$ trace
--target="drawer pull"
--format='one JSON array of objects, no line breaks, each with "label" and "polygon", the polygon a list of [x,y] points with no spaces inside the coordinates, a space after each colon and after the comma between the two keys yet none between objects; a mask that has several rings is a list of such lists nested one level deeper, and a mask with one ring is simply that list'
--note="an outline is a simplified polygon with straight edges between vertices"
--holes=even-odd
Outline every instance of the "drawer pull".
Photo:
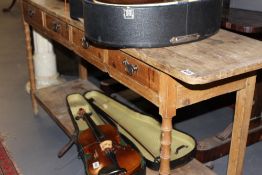
[{"label": "drawer pull", "polygon": [[125,60],[122,62],[125,66],[125,71],[126,71],[128,75],[132,76],[138,69],[138,66],[133,64],[131,64],[126,60]]},{"label": "drawer pull", "polygon": [[84,35],[81,40],[82,44],[82,46],[85,50],[86,49],[89,47],[89,44]]},{"label": "drawer pull", "polygon": [[35,10],[31,9],[28,9],[27,13],[30,18],[32,18],[35,14]]},{"label": "drawer pull", "polygon": [[54,21],[52,24],[52,30],[55,32],[59,32],[61,28],[61,24],[57,23],[59,22]]}]

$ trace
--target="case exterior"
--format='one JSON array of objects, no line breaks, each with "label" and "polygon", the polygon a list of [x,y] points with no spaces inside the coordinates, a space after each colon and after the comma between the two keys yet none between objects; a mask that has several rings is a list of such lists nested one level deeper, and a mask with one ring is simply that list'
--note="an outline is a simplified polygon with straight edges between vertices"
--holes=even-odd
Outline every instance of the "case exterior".
[{"label": "case exterior", "polygon": [[82,0],[69,0],[70,12],[70,17],[77,20],[79,18],[83,18],[83,7]]},{"label": "case exterior", "polygon": [[88,0],[83,1],[84,10],[84,20],[85,34],[87,41],[103,46],[120,48],[133,47],[149,47],[161,47],[181,44],[200,40],[208,37],[216,33],[220,27],[220,21],[222,9],[222,0],[194,0],[188,1],[186,0],[163,3],[157,3],[137,5],[119,5],[102,3],[98,3]]}]

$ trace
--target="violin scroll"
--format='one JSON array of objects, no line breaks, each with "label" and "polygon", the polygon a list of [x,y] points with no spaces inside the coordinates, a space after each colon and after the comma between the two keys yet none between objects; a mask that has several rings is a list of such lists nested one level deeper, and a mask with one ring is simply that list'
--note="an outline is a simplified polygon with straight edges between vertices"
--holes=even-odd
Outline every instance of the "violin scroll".
[{"label": "violin scroll", "polygon": [[77,120],[83,119],[84,120],[85,115],[89,117],[92,115],[92,112],[87,113],[85,110],[86,109],[80,108],[79,109],[77,113],[78,115],[74,118]]}]

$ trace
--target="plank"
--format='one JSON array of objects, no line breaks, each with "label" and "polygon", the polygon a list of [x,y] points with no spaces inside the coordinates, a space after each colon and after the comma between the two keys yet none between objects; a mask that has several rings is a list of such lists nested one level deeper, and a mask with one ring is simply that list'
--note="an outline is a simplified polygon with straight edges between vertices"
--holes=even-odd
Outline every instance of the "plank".
[{"label": "plank", "polygon": [[95,85],[88,81],[84,80],[74,80],[62,84],[49,87],[40,89],[35,92],[36,99],[37,99],[40,105],[48,112],[50,116],[66,134],[70,136],[74,131],[73,125],[71,121],[66,102],[66,96],[72,93],[79,93],[83,94],[85,92],[92,90],[98,90],[98,89]]},{"label": "plank", "polygon": [[[181,167],[179,167],[171,171],[171,175],[216,175],[216,173],[215,173],[205,166],[195,159],[193,159],[193,160]],[[147,168],[147,170],[146,175],[157,175],[160,174],[156,171],[154,171],[152,170]]]}]

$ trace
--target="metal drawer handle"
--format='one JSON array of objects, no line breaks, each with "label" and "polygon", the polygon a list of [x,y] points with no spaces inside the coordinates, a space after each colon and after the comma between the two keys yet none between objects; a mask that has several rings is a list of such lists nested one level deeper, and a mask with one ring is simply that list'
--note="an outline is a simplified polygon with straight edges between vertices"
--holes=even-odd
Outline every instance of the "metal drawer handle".
[{"label": "metal drawer handle", "polygon": [[82,44],[82,46],[85,50],[86,49],[89,47],[89,44],[84,35],[81,40]]},{"label": "metal drawer handle", "polygon": [[126,71],[128,75],[132,76],[138,69],[138,66],[133,64],[131,64],[126,60],[125,60],[122,62],[125,66],[125,71]]},{"label": "metal drawer handle", "polygon": [[30,18],[34,16],[35,14],[35,10],[31,9],[28,9],[27,13]]},{"label": "metal drawer handle", "polygon": [[61,28],[61,24],[55,21],[53,21],[52,26],[52,30],[55,32],[59,32]]}]

